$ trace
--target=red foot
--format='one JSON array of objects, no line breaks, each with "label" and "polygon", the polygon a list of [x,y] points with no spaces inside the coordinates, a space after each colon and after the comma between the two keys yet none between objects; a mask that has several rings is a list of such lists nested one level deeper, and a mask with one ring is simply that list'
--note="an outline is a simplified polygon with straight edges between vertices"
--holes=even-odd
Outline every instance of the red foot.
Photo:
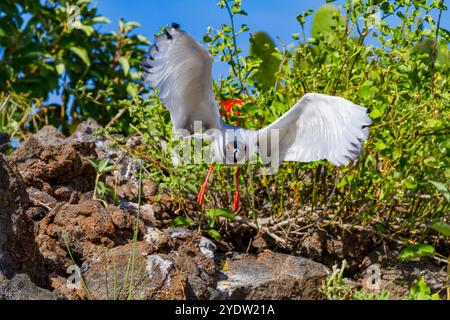
[{"label": "red foot", "polygon": [[236,173],[236,190],[234,195],[234,199],[232,209],[233,212],[237,212],[239,208],[240,192],[239,183],[240,173],[240,169],[238,166]]},{"label": "red foot", "polygon": [[198,195],[197,201],[200,206],[203,202],[210,175],[211,175],[214,168],[214,163],[211,163],[205,180]]}]

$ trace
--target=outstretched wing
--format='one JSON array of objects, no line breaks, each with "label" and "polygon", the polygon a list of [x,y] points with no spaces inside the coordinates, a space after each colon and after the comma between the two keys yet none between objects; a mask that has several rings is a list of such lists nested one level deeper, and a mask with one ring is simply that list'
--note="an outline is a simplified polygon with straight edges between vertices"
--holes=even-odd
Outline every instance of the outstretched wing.
[{"label": "outstretched wing", "polygon": [[[278,130],[279,138],[278,151],[279,161],[293,161],[306,162],[322,160],[327,160],[336,165],[347,164],[352,160],[356,160],[360,155],[363,143],[367,138],[369,133],[367,128],[371,123],[366,108],[359,106],[343,98],[320,94],[308,93],[296,105],[276,121],[257,133],[261,136],[271,138],[273,128]],[[272,152],[276,152],[277,146],[271,145]],[[270,154],[267,149],[259,152]]]},{"label": "outstretched wing", "polygon": [[164,106],[169,110],[174,129],[178,130],[185,129],[194,134],[194,121],[202,121],[200,129],[219,128],[221,123],[218,107],[215,101],[212,83],[212,59],[208,52],[201,45],[185,32],[179,29],[178,24],[173,24],[171,28],[166,29],[163,34],[156,38],[154,45],[150,48],[149,57],[143,62],[144,77],[151,87],[159,89],[158,95]]}]

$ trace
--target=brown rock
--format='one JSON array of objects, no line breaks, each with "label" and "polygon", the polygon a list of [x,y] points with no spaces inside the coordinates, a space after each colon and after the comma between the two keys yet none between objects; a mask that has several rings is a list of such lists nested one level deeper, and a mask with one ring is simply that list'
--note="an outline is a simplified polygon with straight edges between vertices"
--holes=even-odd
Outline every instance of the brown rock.
[{"label": "brown rock", "polygon": [[342,260],[346,260],[348,264],[348,270],[353,271],[357,270],[364,257],[375,247],[378,241],[374,235],[364,230],[349,230],[337,228],[327,230],[311,230],[306,236],[302,237],[301,241],[294,242],[292,250],[293,254],[302,256],[313,259],[330,267],[336,264],[340,264]]},{"label": "brown rock", "polygon": [[[382,292],[389,292],[389,299],[404,299],[410,290],[410,285],[418,278],[423,277],[430,288],[432,293],[436,292],[440,292],[444,300],[445,298],[445,291],[447,272],[445,264],[439,265],[429,257],[424,257],[414,261],[402,261],[398,259],[399,254],[402,248],[398,248],[396,244],[389,245],[385,244],[377,247],[365,257],[360,267],[359,280],[359,285],[362,289],[376,294]],[[374,274],[379,272],[379,275]]]},{"label": "brown rock", "polygon": [[[39,214],[36,212],[28,214],[27,206],[30,204],[28,196],[25,189],[25,184],[13,162],[0,156],[0,265],[2,270],[9,278],[13,278],[16,273],[27,273],[33,282],[42,287],[47,287],[47,276],[45,272],[45,263],[34,240],[33,225],[33,219]],[[26,283],[17,277],[17,282],[7,283],[3,283],[6,296],[10,297],[19,295],[15,290],[15,285],[23,283],[24,287],[28,286],[28,282]],[[32,291],[30,290],[30,299],[32,298]],[[43,210],[39,208],[35,210]]]},{"label": "brown rock", "polygon": [[1,132],[0,133],[0,153],[4,153],[8,150],[10,142],[10,138],[8,134]]},{"label": "brown rock", "polygon": [[158,185],[152,181],[147,179],[146,179],[142,181],[143,185],[143,192],[145,199],[149,200],[153,199],[151,198],[156,195],[158,191]]},{"label": "brown rock", "polygon": [[248,254],[243,254],[230,258],[226,259],[227,270],[222,273],[220,280],[217,284],[217,288],[221,293],[221,299],[245,299],[249,300],[258,299],[272,299],[276,300],[281,299],[315,299],[319,296],[317,291],[325,277],[329,274],[329,269],[323,265],[308,259],[284,254],[283,253],[262,253],[256,256]]},{"label": "brown rock", "polygon": [[[71,186],[57,186],[54,191],[53,193],[56,198],[60,201],[65,202],[70,202],[73,194],[74,192],[77,193]],[[78,197],[79,199],[79,194]]]},{"label": "brown rock", "polygon": [[33,187],[31,187],[27,189],[27,190],[30,200],[35,206],[42,206],[46,208],[52,208],[56,205],[58,201],[52,196],[47,193],[37,189]]},{"label": "brown rock", "polygon": [[[133,299],[210,299],[214,294],[216,267],[208,246],[206,246],[201,236],[186,229],[174,229],[170,228],[163,233],[158,231],[157,236],[146,237],[146,241],[142,241],[135,244],[126,244],[106,251],[94,260],[89,262],[89,267],[84,276],[92,298],[96,299],[127,298],[130,292]],[[118,280],[115,291],[113,285],[113,279]],[[81,298],[84,294],[78,294]],[[130,275],[133,269],[133,276]]]},{"label": "brown rock", "polygon": [[54,293],[44,289],[40,288],[33,283],[26,274],[16,274],[13,278],[9,279],[0,279],[0,300],[54,300],[61,299],[61,297]]},{"label": "brown rock", "polygon": [[20,145],[18,149],[13,152],[12,156],[20,161],[24,161],[28,159],[33,158],[39,151],[41,149],[47,146],[57,146],[63,144],[65,141],[65,136],[58,130],[52,126],[49,125],[45,126],[35,134],[31,136]]},{"label": "brown rock", "polygon": [[[55,255],[64,252],[70,249],[73,255],[77,257],[80,261],[88,260],[103,253],[106,249],[125,244],[131,241],[133,236],[135,224],[135,218],[126,214],[114,206],[110,206],[107,210],[99,201],[88,200],[82,201],[78,204],[59,204],[51,211],[47,215],[43,220],[39,222],[37,240],[44,256],[51,260]],[[138,223],[139,231],[138,236],[142,239],[143,229],[143,222]]]},{"label": "brown rock", "polygon": [[[29,200],[25,189],[25,185],[22,178],[13,162],[5,159],[0,154],[0,259],[5,260],[4,253],[5,247],[14,247],[17,238],[15,232],[16,223],[19,218],[24,212]],[[2,260],[0,260],[0,265],[2,264]]]},{"label": "brown rock", "polygon": [[95,177],[95,171],[86,159],[87,157],[96,158],[94,147],[93,143],[84,143],[76,142],[71,144],[58,146],[50,146],[39,149],[35,157],[22,162],[16,158],[19,163],[19,169],[24,179],[27,186],[32,186],[45,192],[50,193],[52,188],[59,185],[67,186],[82,193],[93,189]]},{"label": "brown rock", "polygon": [[155,242],[150,244],[154,253],[147,258],[147,271],[152,273],[156,272],[157,277],[153,278],[152,285],[153,289],[148,298],[155,299],[211,299],[216,294],[214,289],[216,281],[215,276],[217,272],[215,262],[209,252],[205,253],[205,246],[199,233],[190,231],[184,228],[168,228],[164,232]]},{"label": "brown rock", "polygon": [[147,254],[147,246],[145,242],[136,242],[138,243],[120,246],[107,250],[101,255],[89,262],[89,266],[87,271],[83,273],[85,284],[79,282],[79,286],[73,290],[67,289],[66,282],[63,278],[54,284],[56,292],[60,292],[73,299],[93,299],[97,300],[114,299],[127,299],[129,295],[133,299],[142,299],[148,289],[147,284],[149,277],[145,269],[145,262]]}]

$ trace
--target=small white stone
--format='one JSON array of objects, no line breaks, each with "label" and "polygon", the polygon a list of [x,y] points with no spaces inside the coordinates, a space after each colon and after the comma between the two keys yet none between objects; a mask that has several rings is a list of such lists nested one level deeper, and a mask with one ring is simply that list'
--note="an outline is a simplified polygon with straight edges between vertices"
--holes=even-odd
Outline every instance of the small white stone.
[{"label": "small white stone", "polygon": [[147,233],[144,237],[144,239],[147,243],[151,244],[156,242],[162,237],[163,233],[159,230],[157,228],[149,227],[147,229]]},{"label": "small white stone", "polygon": [[215,244],[210,240],[202,236],[199,244],[199,248],[202,253],[207,257],[210,258],[214,258],[214,254],[217,248]]},{"label": "small white stone", "polygon": [[159,255],[152,255],[147,258],[146,265],[146,270],[149,275],[152,279],[158,279],[158,274],[160,279],[156,282],[160,284],[158,285],[163,285],[164,283],[169,282],[169,284],[171,279],[170,272],[173,267],[173,263],[169,260],[164,258]]}]

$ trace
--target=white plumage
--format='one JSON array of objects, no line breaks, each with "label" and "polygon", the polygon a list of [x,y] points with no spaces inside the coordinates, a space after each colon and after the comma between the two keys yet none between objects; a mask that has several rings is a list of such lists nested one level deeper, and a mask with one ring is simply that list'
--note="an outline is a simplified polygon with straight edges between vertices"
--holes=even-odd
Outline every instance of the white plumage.
[{"label": "white plumage", "polygon": [[[327,160],[336,165],[347,164],[352,160],[356,160],[360,154],[363,143],[368,137],[368,126],[372,123],[367,114],[367,109],[342,98],[321,94],[309,93],[305,95],[292,108],[276,121],[267,127],[258,131],[248,130],[226,124],[220,116],[212,85],[212,59],[207,50],[180,28],[175,24],[158,37],[150,50],[150,56],[143,64],[145,79],[151,87],[159,89],[159,96],[163,104],[170,112],[174,130],[187,130],[193,135],[195,121],[202,121],[202,130],[217,129],[222,134],[213,138],[216,150],[223,151],[215,154],[215,162],[226,163],[226,146],[232,144],[236,146],[235,140],[241,140],[245,136],[245,146],[250,150],[255,150],[263,156],[271,153],[261,149],[271,147],[258,144],[254,149],[249,145],[256,144],[257,136],[264,136],[270,138],[272,129],[279,129],[279,144],[278,149],[280,161],[294,161],[305,162]],[[234,134],[226,134],[226,130],[235,130]],[[242,149],[234,151],[245,153]]]}]

